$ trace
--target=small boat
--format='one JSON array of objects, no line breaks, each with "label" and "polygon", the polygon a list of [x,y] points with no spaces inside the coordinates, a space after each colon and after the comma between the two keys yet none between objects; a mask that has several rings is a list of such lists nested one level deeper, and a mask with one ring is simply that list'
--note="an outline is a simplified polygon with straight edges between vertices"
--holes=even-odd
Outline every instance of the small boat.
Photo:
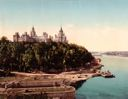
[{"label": "small boat", "polygon": [[111,74],[102,74],[101,76],[105,78],[115,78],[115,75]]},{"label": "small boat", "polygon": [[115,75],[111,74],[112,75],[105,75],[104,78],[115,78]]}]

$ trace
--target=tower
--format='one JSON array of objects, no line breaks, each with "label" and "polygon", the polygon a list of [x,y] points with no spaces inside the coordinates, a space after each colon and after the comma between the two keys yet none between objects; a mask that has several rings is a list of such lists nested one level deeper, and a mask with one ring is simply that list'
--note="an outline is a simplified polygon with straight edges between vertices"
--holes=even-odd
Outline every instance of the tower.
[{"label": "tower", "polygon": [[59,31],[58,38],[58,42],[63,42],[64,33],[62,27],[61,27]]},{"label": "tower", "polygon": [[16,32],[14,36],[13,34],[13,40],[14,42],[18,42],[20,37],[18,32]]},{"label": "tower", "polygon": [[63,33],[63,30],[61,26],[59,33]]},{"label": "tower", "polygon": [[32,37],[35,37],[36,35],[35,28],[33,26],[32,29],[30,33],[31,38]]}]

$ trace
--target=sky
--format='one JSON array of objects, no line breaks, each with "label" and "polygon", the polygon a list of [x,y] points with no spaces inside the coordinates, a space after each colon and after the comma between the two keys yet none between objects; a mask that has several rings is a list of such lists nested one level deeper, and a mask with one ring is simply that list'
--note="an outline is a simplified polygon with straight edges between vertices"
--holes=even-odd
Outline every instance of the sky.
[{"label": "sky", "polygon": [[79,45],[81,45],[85,47],[90,51],[127,51],[128,49],[128,0],[0,0],[0,37],[5,36],[9,37],[7,38],[11,40],[12,40],[12,37],[15,32],[20,32],[20,34],[27,32],[29,33],[32,27],[33,26],[34,26],[37,33],[37,35],[42,35],[44,31],[45,32],[49,33],[51,35],[57,34],[61,26],[62,26],[63,29],[69,41],[69,43],[75,43]]}]

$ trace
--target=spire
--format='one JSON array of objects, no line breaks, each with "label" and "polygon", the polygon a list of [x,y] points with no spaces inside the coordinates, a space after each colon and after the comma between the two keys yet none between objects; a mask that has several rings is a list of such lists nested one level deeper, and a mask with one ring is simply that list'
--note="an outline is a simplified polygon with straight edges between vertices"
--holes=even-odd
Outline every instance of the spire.
[{"label": "spire", "polygon": [[34,25],[32,28],[32,31],[35,31]]},{"label": "spire", "polygon": [[59,32],[63,33],[63,31],[62,27],[61,27]]},{"label": "spire", "polygon": [[33,25],[31,32],[31,37],[37,36],[36,35],[36,34],[34,26]]}]

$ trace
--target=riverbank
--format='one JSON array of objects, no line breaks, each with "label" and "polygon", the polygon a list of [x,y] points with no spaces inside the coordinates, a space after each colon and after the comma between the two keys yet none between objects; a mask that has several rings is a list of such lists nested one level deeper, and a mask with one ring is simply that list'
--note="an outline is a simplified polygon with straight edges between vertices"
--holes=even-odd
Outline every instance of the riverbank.
[{"label": "riverbank", "polygon": [[[93,77],[101,76],[104,77],[108,76],[112,76],[113,75],[109,72],[110,73],[104,72],[100,72],[102,71],[98,70],[94,72],[87,72],[87,70],[80,70],[82,71],[77,71],[63,72],[59,74],[55,74],[39,73],[32,73],[16,72],[12,72],[13,76],[14,75],[16,76],[12,78],[14,79],[9,80],[9,79],[6,81],[5,78],[6,80],[6,76],[3,80],[3,82],[9,82],[10,82],[9,84],[17,82],[31,81],[35,81],[39,83],[37,84],[40,85],[40,82],[43,81],[54,83],[59,81],[60,85],[73,85],[79,82],[88,80],[89,79]],[[2,83],[2,80],[1,81]]]},{"label": "riverbank", "polygon": [[[34,96],[35,97],[47,97],[46,99],[49,97],[50,98],[54,98],[52,97],[59,99],[57,98],[66,99],[74,99],[75,97],[75,88],[70,85],[72,85],[77,83],[81,81],[85,81],[90,78],[91,78],[93,74],[87,73],[82,73],[83,71],[81,72],[74,71],[70,72],[65,72],[58,74],[53,74],[39,73],[33,74],[35,73],[25,73],[13,72],[16,76],[11,79],[4,80],[1,80],[0,87],[0,97],[3,99],[2,97],[9,99],[14,98],[18,98],[18,97],[26,99],[28,97],[30,98]],[[6,77],[4,78],[6,79]]]},{"label": "riverbank", "polygon": [[[15,72],[10,72],[15,76],[10,79],[6,77],[1,79],[0,82],[0,93],[1,95],[6,94],[6,95],[10,93],[15,93],[15,96],[17,93],[13,89],[20,90],[21,94],[20,92],[21,95],[25,95],[26,91],[27,90],[27,94],[40,93],[51,93],[50,89],[51,90],[52,88],[52,92],[56,92],[57,93],[53,93],[58,97],[62,96],[59,93],[61,92],[57,89],[61,88],[60,89],[62,88],[61,93],[65,93],[65,95],[69,95],[70,97],[74,97],[75,95],[75,89],[76,89],[80,86],[87,80],[91,78],[99,76],[103,76],[103,72],[100,72],[100,71],[99,67],[95,67],[96,70],[84,70],[76,71],[64,72],[57,74],[50,74],[41,72],[39,73],[33,73]],[[70,86],[73,90],[69,92],[67,89],[68,86]],[[43,90],[38,90],[38,88],[40,88]],[[30,89],[30,91],[29,91],[26,89]],[[71,98],[69,99],[73,99],[75,98]],[[54,87],[54,91],[53,89]],[[24,90],[25,88],[26,90]],[[66,94],[65,92],[66,90]],[[72,86],[74,87],[71,87]]]},{"label": "riverbank", "polygon": [[38,80],[41,80],[46,79],[44,80],[48,79],[46,80],[51,79],[63,79],[70,82],[71,83],[79,81],[83,81],[96,76],[96,75],[100,75],[96,73],[87,73],[83,70],[84,71],[77,71],[63,72],[59,74],[54,74],[40,73],[31,73],[17,72],[11,72],[14,74],[18,77],[25,77],[26,79],[29,78],[27,79],[32,78],[34,78]]}]

